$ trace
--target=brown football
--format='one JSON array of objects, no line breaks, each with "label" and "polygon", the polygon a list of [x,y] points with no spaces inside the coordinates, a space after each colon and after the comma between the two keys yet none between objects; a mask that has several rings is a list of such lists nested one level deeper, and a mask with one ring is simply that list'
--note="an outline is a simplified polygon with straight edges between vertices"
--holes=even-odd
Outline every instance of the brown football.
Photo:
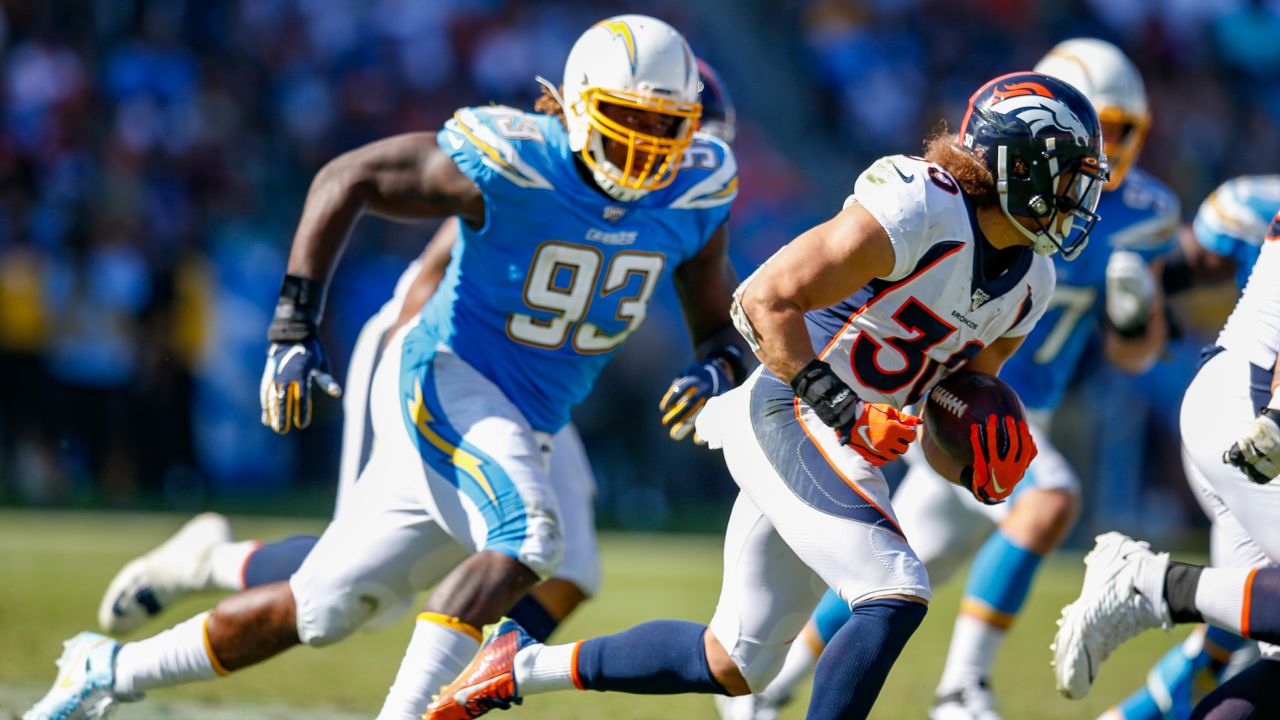
[{"label": "brown football", "polygon": [[[972,465],[973,457],[970,428],[973,423],[984,423],[990,415],[1011,416],[1018,420],[1025,420],[1025,409],[1014,390],[998,378],[988,374],[962,370],[947,377],[931,389],[926,399],[923,416],[926,433],[932,445],[961,466]],[[1001,431],[1001,451],[1008,440]]]}]

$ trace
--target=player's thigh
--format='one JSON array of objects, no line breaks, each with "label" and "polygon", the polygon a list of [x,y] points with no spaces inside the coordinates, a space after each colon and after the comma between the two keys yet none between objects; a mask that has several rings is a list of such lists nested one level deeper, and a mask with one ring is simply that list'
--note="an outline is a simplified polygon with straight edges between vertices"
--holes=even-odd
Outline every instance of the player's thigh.
[{"label": "player's thigh", "polygon": [[804,626],[826,587],[822,580],[793,552],[766,517],[745,494],[740,493],[733,507],[725,537],[722,587],[715,613],[709,625],[710,630],[741,671],[750,688],[758,693],[777,674],[792,642]]},{"label": "player's thigh", "polygon": [[972,556],[995,527],[995,521],[984,512],[985,507],[976,501],[968,492],[948,481],[931,468],[921,452],[911,456],[907,472],[892,498],[892,504],[902,529],[920,560],[925,563],[932,584],[945,583]]},{"label": "player's thigh", "polygon": [[1280,521],[1280,484],[1257,485],[1238,469],[1221,461],[1223,453],[1249,430],[1263,400],[1257,395],[1269,393],[1269,377],[1233,352],[1225,351],[1208,360],[1197,374],[1185,396],[1181,416],[1181,434],[1186,452],[1198,473],[1192,478],[1224,506],[1246,534],[1274,562],[1280,562]]},{"label": "player's thigh", "polygon": [[555,576],[572,583],[588,597],[594,596],[599,590],[601,579],[601,566],[594,519],[595,479],[582,441],[575,427],[569,423],[553,437],[549,469],[550,481],[558,501],[564,546],[563,558]]},{"label": "player's thigh", "polygon": [[533,431],[524,416],[496,386],[456,355],[437,344],[417,322],[395,332],[374,375],[372,399],[376,452],[394,454],[401,462],[418,470],[426,482],[416,483],[419,501],[450,535],[472,551],[489,550],[513,557],[545,579],[557,570],[563,549],[558,502],[548,476],[543,447],[550,439]]},{"label": "player's thigh", "polygon": [[423,481],[420,470],[416,479],[395,456],[375,451],[360,480],[351,487],[341,513],[331,522],[290,581],[296,603],[299,638],[306,644],[323,645],[338,641],[379,613],[394,611],[417,592],[431,587],[468,554],[468,550],[451,538],[418,501],[412,485]]},{"label": "player's thigh", "polygon": [[889,502],[889,490],[882,474],[849,448],[840,444],[833,432],[797,401],[788,384],[760,371],[739,388],[707,404],[698,422],[699,435],[712,438],[723,447],[726,464],[743,493],[762,511],[792,550],[850,605],[880,595],[901,594],[929,598],[931,593],[925,568],[906,541]]}]

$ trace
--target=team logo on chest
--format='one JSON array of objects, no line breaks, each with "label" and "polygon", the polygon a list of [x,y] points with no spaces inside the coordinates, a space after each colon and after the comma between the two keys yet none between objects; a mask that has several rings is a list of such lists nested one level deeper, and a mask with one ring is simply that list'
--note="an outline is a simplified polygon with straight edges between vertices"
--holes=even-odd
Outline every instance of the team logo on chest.
[{"label": "team logo on chest", "polygon": [[602,214],[603,219],[609,222],[614,223],[618,222],[626,213],[626,208],[622,206],[611,205],[604,207]]}]

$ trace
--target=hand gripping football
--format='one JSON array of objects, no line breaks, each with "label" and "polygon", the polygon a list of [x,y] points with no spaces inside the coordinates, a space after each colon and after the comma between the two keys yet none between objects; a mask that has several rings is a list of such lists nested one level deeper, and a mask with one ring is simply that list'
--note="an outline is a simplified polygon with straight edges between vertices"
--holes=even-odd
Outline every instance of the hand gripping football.
[{"label": "hand gripping football", "polygon": [[[960,481],[961,471],[973,462],[973,451],[970,428],[974,423],[984,424],[989,415],[1010,416],[1017,420],[1025,420],[1025,410],[1013,389],[997,377],[983,373],[962,370],[949,376],[931,389],[926,399],[922,414],[925,431],[922,438],[922,448],[929,463],[941,474],[953,483]],[[1001,432],[1001,450],[1005,450],[1008,441]]]}]

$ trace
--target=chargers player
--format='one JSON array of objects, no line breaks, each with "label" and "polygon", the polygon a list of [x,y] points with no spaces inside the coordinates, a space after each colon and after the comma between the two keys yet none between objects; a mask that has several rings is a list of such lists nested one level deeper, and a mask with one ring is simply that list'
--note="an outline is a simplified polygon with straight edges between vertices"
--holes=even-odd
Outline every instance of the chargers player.
[{"label": "chargers player", "polygon": [[[193,519],[160,547],[127,564],[112,581],[100,605],[99,620],[103,630],[114,635],[129,633],[176,601],[192,593],[208,590],[238,591],[287,579],[297,570],[319,536],[300,535],[273,542],[233,539],[227,518],[215,513],[205,513]],[[537,585],[508,613],[543,641],[579,604],[599,591],[600,571],[593,510],[595,482],[581,439],[571,421],[554,436],[549,475],[559,501],[565,538],[565,556],[555,577]],[[343,440],[339,469],[337,505],[339,509],[369,457],[373,431],[368,410],[372,373],[385,343],[395,330],[416,317],[443,279],[458,235],[456,223],[444,223],[418,258],[401,275],[391,299],[364,324],[353,349],[345,382]],[[699,130],[731,145],[737,127],[733,102],[715,70],[699,57],[697,62],[701,81]],[[674,439],[681,439],[691,433],[688,414],[667,417],[671,408],[663,404],[664,416]],[[394,617],[411,606],[407,600],[380,617]],[[687,381],[676,380],[671,389],[687,392]]]},{"label": "chargers player", "polygon": [[[1242,290],[1263,245],[1270,221],[1280,210],[1280,175],[1256,175],[1236,177],[1222,184],[1205,199],[1198,210],[1189,235],[1165,263],[1162,279],[1166,292],[1178,292],[1197,284],[1211,283],[1234,277]],[[1215,625],[1192,633],[1184,642],[1170,649],[1148,673],[1143,686],[1105,713],[1104,717],[1127,720],[1182,720],[1189,717],[1196,702],[1196,695],[1214,687],[1241,657],[1232,655],[1243,647],[1248,652],[1244,639]],[[1211,558],[1214,566],[1231,565],[1231,539],[1217,522],[1209,506],[1204,507],[1211,520]],[[1184,456],[1184,467],[1189,478],[1196,472]]]},{"label": "chargers player", "polygon": [[677,31],[655,18],[628,14],[599,22],[577,40],[566,62],[563,94],[547,85],[547,95],[557,100],[556,114],[533,114],[502,107],[464,108],[438,133],[414,133],[377,142],[333,160],[318,175],[307,198],[271,331],[264,410],[269,425],[281,432],[308,422],[312,378],[326,385],[324,355],[315,335],[329,275],[351,228],[365,211],[401,220],[458,215],[459,238],[443,281],[417,317],[393,333],[373,374],[370,407],[374,437],[371,456],[333,521],[289,580],[255,587],[153,638],[124,645],[87,632],[66,643],[54,689],[27,715],[32,718],[101,717],[118,701],[137,699],[146,689],[212,678],[261,661],[299,643],[320,647],[341,640],[379,611],[435,584],[380,717],[417,717],[432,691],[456,674],[479,645],[479,627],[505,613],[533,584],[554,574],[561,563],[563,523],[546,465],[554,434],[615,350],[644,319],[646,304],[662,278],[674,277],[700,358],[678,382],[692,388],[667,413],[673,423],[689,423],[706,395],[729,389],[746,375],[728,312],[735,277],[727,258],[726,218],[737,187],[736,166],[727,145],[693,130],[700,114],[698,73],[688,45]]},{"label": "chargers player", "polygon": [[[1179,225],[1179,202],[1169,187],[1134,167],[1150,119],[1142,80],[1132,62],[1116,47],[1100,40],[1080,38],[1061,42],[1037,64],[1036,70],[1065,80],[1083,92],[1099,114],[1111,176],[1098,205],[1099,222],[1093,247],[1075,260],[1054,256],[1057,284],[1044,317],[1001,374],[1025,402],[1040,453],[1010,503],[991,506],[976,505],[924,462],[913,461],[893,500],[903,527],[934,583],[946,582],[969,557],[974,557],[934,706],[929,711],[933,720],[998,719],[989,679],[1004,636],[1022,607],[1042,558],[1059,544],[1072,527],[1080,507],[1079,479],[1048,438],[1049,420],[1076,372],[1090,337],[1102,327],[1107,358],[1127,372],[1145,371],[1166,343],[1166,323],[1155,277],[1143,259],[1167,249]],[[829,591],[790,654],[778,679],[760,697],[718,702],[725,720],[764,720],[776,716],[776,707],[786,702],[850,614],[847,605]]]},{"label": "chargers player", "polygon": [[1280,286],[1274,281],[1280,269],[1280,219],[1276,215],[1242,294],[1182,400],[1180,425],[1190,482],[1210,512],[1214,527],[1214,568],[1171,562],[1168,553],[1153,554],[1148,545],[1114,532],[1101,535],[1086,560],[1086,574],[1079,598],[1064,608],[1053,648],[1057,689],[1070,699],[1087,695],[1099,666],[1117,646],[1146,629],[1190,622],[1206,622],[1234,634],[1257,640],[1264,659],[1232,678],[1200,702],[1190,716],[1221,718],[1274,717],[1280,714],[1280,696],[1274,691],[1280,679],[1280,567],[1280,486],[1272,482],[1280,472],[1280,376],[1275,372],[1280,351]]},{"label": "chargers player", "polygon": [[[853,611],[819,662],[808,718],[865,718],[898,654],[923,617],[930,594],[928,577],[897,523],[880,466],[904,453],[914,439],[919,419],[903,412],[940,379],[961,366],[995,374],[1044,314],[1055,283],[1051,254],[1078,255],[1097,220],[1094,210],[1107,173],[1097,115],[1079,90],[1039,73],[1015,73],[994,79],[974,93],[957,135],[941,133],[930,141],[925,158],[898,155],[882,158],[860,175],[842,213],[793,240],[756,271],[735,294],[734,321],[764,364],[740,387],[707,403],[696,429],[711,446],[723,448],[726,463],[741,489],[726,530],[722,592],[710,625],[673,621],[650,622],[619,634],[556,647],[535,642],[512,620],[499,625],[470,665],[430,706],[429,720],[467,719],[548,691],[579,689],[664,694],[697,692],[739,696],[765,687],[826,586],[834,588]],[[971,428],[976,464],[967,470],[968,491],[985,503],[1008,498],[1037,451],[1026,423],[993,415]]]}]

